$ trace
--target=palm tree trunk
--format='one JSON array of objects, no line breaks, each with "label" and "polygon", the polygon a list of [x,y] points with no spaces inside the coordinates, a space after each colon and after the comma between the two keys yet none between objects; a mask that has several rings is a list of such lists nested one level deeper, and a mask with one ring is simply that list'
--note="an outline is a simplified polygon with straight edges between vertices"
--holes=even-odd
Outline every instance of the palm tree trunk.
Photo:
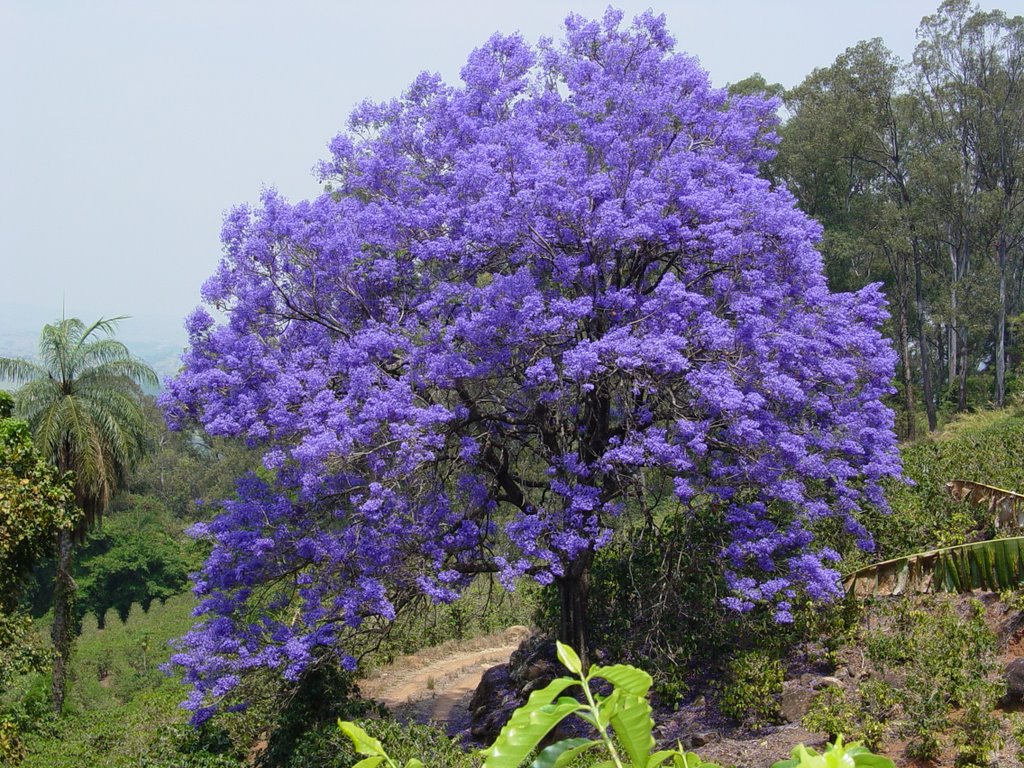
[{"label": "palm tree trunk", "polygon": [[72,574],[73,532],[69,530],[62,530],[58,533],[54,601],[54,620],[51,635],[55,651],[51,692],[54,712],[60,714],[63,708],[73,635],[73,625],[72,614],[75,586]]}]

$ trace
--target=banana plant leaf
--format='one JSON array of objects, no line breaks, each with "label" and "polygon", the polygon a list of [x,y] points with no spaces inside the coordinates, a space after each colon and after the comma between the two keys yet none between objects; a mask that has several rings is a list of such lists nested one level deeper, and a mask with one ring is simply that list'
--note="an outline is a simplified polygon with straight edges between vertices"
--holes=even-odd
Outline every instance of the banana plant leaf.
[{"label": "banana plant leaf", "polygon": [[843,581],[847,593],[861,597],[875,595],[881,596],[931,592],[1001,591],[1016,588],[1024,584],[1024,536],[978,542],[917,553],[863,567],[844,576]]},{"label": "banana plant leaf", "polygon": [[1024,527],[1024,495],[1011,491],[968,480],[953,480],[944,484],[951,497],[958,501],[967,501],[987,507],[993,516],[995,528],[1017,528]]}]

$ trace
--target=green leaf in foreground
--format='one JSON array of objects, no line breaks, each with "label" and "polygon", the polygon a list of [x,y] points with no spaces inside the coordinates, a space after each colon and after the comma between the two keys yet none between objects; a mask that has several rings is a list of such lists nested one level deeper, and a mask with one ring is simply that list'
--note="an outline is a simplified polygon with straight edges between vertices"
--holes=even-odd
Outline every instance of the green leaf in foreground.
[{"label": "green leaf in foreground", "polygon": [[601,741],[579,738],[562,740],[545,748],[531,764],[530,768],[561,768],[570,763],[586,751],[601,744]]}]

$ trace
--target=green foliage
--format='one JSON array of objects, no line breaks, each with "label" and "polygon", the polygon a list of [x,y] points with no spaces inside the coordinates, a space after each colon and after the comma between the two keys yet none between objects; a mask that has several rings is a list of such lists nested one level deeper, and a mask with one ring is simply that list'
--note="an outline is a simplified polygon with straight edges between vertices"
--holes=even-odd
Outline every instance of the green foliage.
[{"label": "green foliage", "polygon": [[201,561],[199,548],[185,536],[181,526],[155,498],[130,494],[120,495],[102,528],[92,532],[81,551],[75,574],[78,590],[77,606],[80,614],[93,613],[102,626],[107,610],[114,609],[122,622],[126,620],[132,604],[137,603],[146,611],[154,600],[162,601],[186,590],[188,583],[188,573],[198,569]]},{"label": "green foliage", "polygon": [[277,701],[277,712],[269,721],[270,736],[267,747],[259,757],[258,765],[262,768],[304,768],[315,765],[333,750],[334,745],[331,738],[336,730],[334,726],[339,718],[360,718],[373,714],[379,716],[387,714],[375,704],[360,699],[352,674],[341,669],[326,658],[306,672],[295,689],[284,693],[287,697],[283,706]]},{"label": "green foliage", "polygon": [[34,631],[31,618],[17,613],[11,614],[0,613],[0,691],[6,688],[15,677],[41,671],[45,668],[50,656],[50,651]]},{"label": "green foliage", "polygon": [[852,702],[843,688],[829,687],[816,696],[803,720],[804,727],[812,731],[825,733],[833,740],[844,733],[862,741],[871,749],[882,747],[888,726],[900,702],[900,696],[892,686],[882,680],[867,680],[856,690],[856,699]]},{"label": "green foliage", "polygon": [[[76,518],[69,478],[62,476],[35,451],[27,424],[8,418],[0,418],[0,692],[7,690],[17,677],[43,671],[52,656],[33,630],[31,618],[17,611],[23,582],[34,565],[51,551],[57,531],[72,529]],[[10,706],[0,702],[0,762],[15,762],[23,754],[22,723]],[[0,413],[9,413],[11,400],[9,395],[2,393]]]},{"label": "green foliage", "polygon": [[73,504],[74,499],[68,479],[57,472],[34,448],[28,425],[24,422],[11,419],[0,419],[0,613],[14,609],[21,584],[33,566],[43,557],[52,552],[54,536],[59,529],[71,529],[77,518]]},{"label": "green foliage", "polygon": [[1013,713],[1008,717],[1012,739],[1016,744],[1016,756],[1019,762],[1024,763],[1024,715],[1017,713]]},{"label": "green foliage", "polygon": [[19,726],[9,715],[0,715],[0,765],[16,765],[23,759],[25,751]]},{"label": "green foliage", "polygon": [[887,758],[873,754],[865,747],[856,742],[844,746],[842,736],[837,736],[833,744],[829,744],[825,752],[819,755],[814,749],[799,745],[793,749],[791,759],[775,762],[771,768],[894,768],[894,763]]},{"label": "green foliage", "polygon": [[330,763],[331,768],[348,768],[354,765],[366,764],[367,756],[356,752],[356,742],[352,737],[353,733],[364,748],[370,748],[372,743],[388,745],[387,753],[393,763],[402,766],[414,766],[418,764],[448,768],[476,768],[480,760],[473,754],[462,750],[457,739],[450,738],[442,728],[411,723],[404,724],[390,719],[365,720],[355,726],[365,735],[356,734],[353,728],[347,731],[336,726],[332,729],[342,744],[338,744],[341,759],[336,763]]},{"label": "green foliage", "polygon": [[746,722],[755,728],[778,722],[780,717],[779,700],[785,673],[780,661],[761,651],[748,651],[736,654],[727,665],[725,678],[721,684],[719,692],[719,707],[723,714],[736,720]]},{"label": "green foliage", "polygon": [[[877,548],[876,557],[883,560],[937,547],[961,545],[978,539],[991,539],[995,532],[991,513],[983,507],[955,501],[945,489],[945,483],[957,478],[968,479],[1004,488],[1024,490],[1024,462],[1019,461],[1024,452],[1024,414],[1011,411],[998,411],[965,417],[950,425],[939,438],[903,446],[901,452],[905,475],[914,482],[910,485],[894,483],[887,488],[886,494],[893,511],[891,515],[875,515],[867,522],[875,537]],[[846,565],[851,570],[859,563],[851,558]]]},{"label": "green foliage", "polygon": [[9,418],[13,415],[15,403],[12,395],[8,392],[4,390],[0,390],[0,419],[5,419]]},{"label": "green foliage", "polygon": [[[719,555],[728,535],[719,517],[709,509],[683,509],[676,503],[667,501],[655,507],[650,520],[642,526],[618,532],[610,544],[596,553],[591,570],[588,609],[591,646],[602,649],[610,658],[650,665],[656,691],[664,703],[677,703],[688,690],[687,676],[694,667],[721,656],[725,648],[757,635],[759,616],[738,616],[724,608],[718,598],[726,592]],[[557,629],[559,605],[557,591],[553,586],[540,593],[535,623],[552,634]]]},{"label": "green foliage", "polygon": [[59,718],[53,717],[49,702],[49,683],[42,673],[20,677],[2,699],[20,731],[26,755],[19,768],[77,768],[94,765],[110,768],[240,768],[244,758],[221,730],[209,728],[197,731],[187,724],[187,713],[179,706],[186,692],[177,680],[164,674],[158,667],[167,660],[171,650],[168,643],[191,627],[194,600],[186,594],[153,605],[148,614],[135,605],[123,625],[112,611],[104,629],[99,629],[94,618],[86,616],[71,664],[65,714]]},{"label": "green foliage", "polygon": [[[260,470],[259,453],[246,447],[242,441],[210,437],[193,430],[169,431],[160,412],[152,398],[145,398],[144,406],[148,437],[151,449],[128,479],[126,488],[134,495],[152,497],[176,519],[192,522],[204,516],[204,504],[214,504],[233,496],[237,480],[248,472]],[[115,499],[114,506],[122,503]]]}]

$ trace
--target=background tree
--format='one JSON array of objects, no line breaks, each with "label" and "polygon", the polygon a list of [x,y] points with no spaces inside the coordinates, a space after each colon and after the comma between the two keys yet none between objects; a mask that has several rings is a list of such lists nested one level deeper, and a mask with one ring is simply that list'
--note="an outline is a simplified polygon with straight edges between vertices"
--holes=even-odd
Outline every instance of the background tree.
[{"label": "background tree", "polygon": [[124,481],[127,471],[139,460],[145,447],[145,421],[139,384],[157,385],[157,377],[146,364],[132,356],[123,344],[110,337],[118,319],[99,320],[88,326],[74,318],[43,327],[38,346],[38,362],[0,357],[0,377],[23,385],[15,392],[16,414],[28,421],[37,450],[62,473],[74,472],[74,502],[83,513],[74,529],[63,528],[57,533],[53,636],[55,655],[52,693],[54,710],[62,711],[68,659],[73,637],[72,603],[75,585],[72,576],[73,541],[81,540],[87,530],[98,521],[117,486]]},{"label": "background tree", "polygon": [[131,494],[118,494],[101,529],[91,532],[79,553],[76,574],[78,615],[94,613],[100,629],[104,628],[106,611],[115,609],[121,621],[125,621],[134,602],[147,612],[155,599],[161,601],[186,591],[190,573],[202,565],[198,546],[184,535],[181,525],[157,499]]},{"label": "background tree", "polygon": [[906,438],[915,438],[916,405],[913,342],[916,336],[921,383],[930,430],[938,424],[926,349],[923,297],[923,252],[918,222],[918,202],[909,165],[915,156],[914,131],[917,109],[904,84],[905,70],[901,62],[878,39],[863,42],[841,54],[830,67],[815,70],[800,86],[786,93],[786,105],[794,113],[782,130],[781,154],[773,167],[796,195],[802,207],[822,221],[827,233],[823,249],[833,284],[850,290],[883,277],[894,315]]},{"label": "background tree", "polygon": [[879,400],[890,388],[894,356],[878,331],[883,299],[874,285],[856,294],[830,294],[814,244],[819,231],[787,194],[756,175],[772,154],[775,101],[714,90],[693,58],[675,54],[663,18],[645,14],[626,30],[611,10],[601,22],[569,17],[564,44],[531,48],[517,36],[496,36],[470,56],[459,88],[423,74],[399,101],[359,107],[322,170],[331,189],[315,200],[292,205],[268,192],[259,210],[235,210],[224,225],[226,257],[203,295],[228,318],[219,326],[204,308],[192,315],[184,373],[171,383],[166,403],[175,421],[197,417],[211,434],[241,437],[263,447],[267,476],[245,480],[223,514],[198,530],[213,539],[213,552],[196,587],[206,619],[185,640],[177,658],[194,688],[189,704],[201,721],[230,694],[244,672],[262,665],[294,680],[322,649],[335,648],[369,616],[393,617],[396,601],[413,589],[447,601],[477,572],[496,572],[508,586],[525,573],[558,588],[562,638],[586,653],[586,601],[591,561],[624,513],[651,514],[647,488],[663,483],[682,505],[698,505],[721,517],[731,534],[722,556],[736,610],[768,606],[778,621],[789,621],[794,600],[840,595],[833,551],[812,548],[814,521],[834,515],[851,534],[867,541],[856,515],[863,504],[884,504],[878,481],[899,471],[890,411]]},{"label": "background tree", "polygon": [[1012,293],[1008,278],[1020,272],[1020,252],[1024,230],[1024,188],[1020,176],[1024,163],[1024,17],[1009,17],[1002,11],[983,12],[968,0],[945,0],[934,15],[924,18],[918,32],[919,42],[913,58],[918,69],[920,98],[929,112],[932,127],[958,156],[957,172],[948,176],[957,186],[947,196],[951,223],[960,225],[962,231],[949,233],[953,291],[971,268],[971,252],[991,262],[998,283],[993,357],[995,374],[994,401],[998,407],[1004,404],[1007,317],[1020,302],[1020,287]]}]

